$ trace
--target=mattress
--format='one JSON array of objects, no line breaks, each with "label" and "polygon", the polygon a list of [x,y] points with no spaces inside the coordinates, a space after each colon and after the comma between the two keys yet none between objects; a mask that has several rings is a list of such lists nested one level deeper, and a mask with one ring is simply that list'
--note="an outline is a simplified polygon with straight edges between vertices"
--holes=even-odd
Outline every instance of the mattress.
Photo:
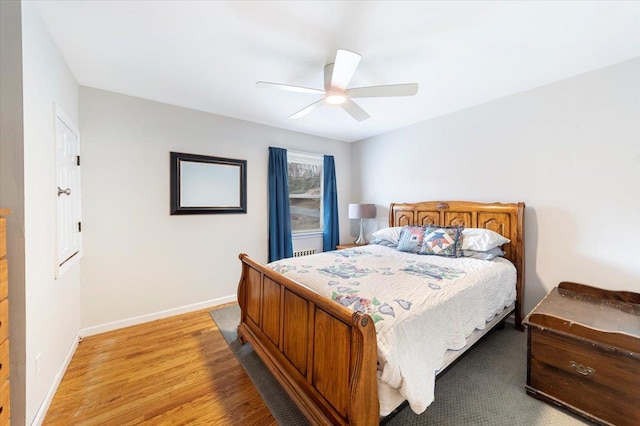
[{"label": "mattress", "polygon": [[378,353],[378,386],[382,416],[394,409],[398,398],[406,399],[414,412],[422,413],[434,399],[435,375],[444,367],[446,352],[462,350],[474,331],[487,329],[487,322],[492,320],[515,302],[516,269],[509,261],[499,258],[490,261],[467,258],[450,258],[438,256],[427,256],[401,252],[389,247],[370,245],[350,249],[322,253],[310,256],[286,259],[267,264],[273,269],[318,293],[354,311],[360,311],[370,315],[375,324]]}]

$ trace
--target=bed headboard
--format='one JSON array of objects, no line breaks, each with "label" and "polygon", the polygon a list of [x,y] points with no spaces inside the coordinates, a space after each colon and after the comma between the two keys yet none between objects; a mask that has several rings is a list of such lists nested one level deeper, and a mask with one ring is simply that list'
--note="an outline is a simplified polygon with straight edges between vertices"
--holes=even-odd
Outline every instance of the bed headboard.
[{"label": "bed headboard", "polygon": [[404,226],[408,225],[421,226],[427,225],[450,226],[463,226],[469,228],[485,228],[490,229],[510,239],[510,243],[504,245],[505,257],[515,265],[517,272],[516,289],[517,293],[515,317],[516,327],[520,330],[524,330],[521,324],[522,318],[522,306],[524,294],[524,214],[525,204],[521,202],[517,203],[485,203],[462,201],[426,201],[414,203],[391,203],[389,210],[389,226]]}]

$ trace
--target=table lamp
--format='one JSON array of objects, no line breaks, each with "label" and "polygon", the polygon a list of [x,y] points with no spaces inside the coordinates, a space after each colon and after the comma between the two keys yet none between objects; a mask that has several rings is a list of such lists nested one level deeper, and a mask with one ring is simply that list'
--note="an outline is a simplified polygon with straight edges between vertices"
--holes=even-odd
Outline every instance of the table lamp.
[{"label": "table lamp", "polygon": [[360,233],[358,238],[355,242],[356,245],[365,245],[369,243],[364,236],[364,220],[366,219],[375,218],[376,214],[376,208],[374,204],[365,204],[362,203],[358,204],[349,204],[348,218],[353,219],[360,219]]}]

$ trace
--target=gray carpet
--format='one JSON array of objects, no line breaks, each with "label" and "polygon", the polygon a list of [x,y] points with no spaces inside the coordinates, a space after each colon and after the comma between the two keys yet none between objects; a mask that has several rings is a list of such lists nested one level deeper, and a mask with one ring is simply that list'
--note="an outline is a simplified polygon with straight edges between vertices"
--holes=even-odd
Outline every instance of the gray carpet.
[{"label": "gray carpet", "polygon": [[[567,412],[526,395],[524,388],[526,377],[526,334],[517,331],[509,324],[502,330],[496,330],[488,335],[454,366],[437,380],[435,400],[424,413],[417,415],[407,406],[386,425],[427,425],[450,426],[473,425],[509,426],[514,425],[530,426],[585,425],[590,423]],[[282,425],[303,425],[308,423],[295,405],[256,354],[249,344],[241,345],[237,338],[237,326],[239,322],[240,312],[238,305],[213,310],[210,314],[223,336],[253,382],[277,421]]]}]

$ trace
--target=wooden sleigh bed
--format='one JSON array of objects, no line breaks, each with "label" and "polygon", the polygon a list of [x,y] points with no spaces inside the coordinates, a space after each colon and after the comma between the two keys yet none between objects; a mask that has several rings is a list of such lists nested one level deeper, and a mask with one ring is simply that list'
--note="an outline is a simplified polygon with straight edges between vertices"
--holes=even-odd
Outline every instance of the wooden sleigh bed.
[{"label": "wooden sleigh bed", "polygon": [[[305,286],[255,261],[245,254],[241,254],[242,273],[238,289],[238,300],[241,310],[241,320],[237,333],[243,343],[248,342],[253,348],[312,424],[355,425],[375,425],[380,423],[380,409],[377,390],[377,346],[374,322],[369,315],[353,311],[316,293]],[[430,201],[430,202],[391,204],[389,211],[389,226],[421,225],[458,226],[490,229],[508,238],[511,242],[504,245],[505,256],[516,268],[516,300],[514,305],[515,327],[522,332],[522,308],[524,289],[524,203],[482,203],[459,201]]]}]

